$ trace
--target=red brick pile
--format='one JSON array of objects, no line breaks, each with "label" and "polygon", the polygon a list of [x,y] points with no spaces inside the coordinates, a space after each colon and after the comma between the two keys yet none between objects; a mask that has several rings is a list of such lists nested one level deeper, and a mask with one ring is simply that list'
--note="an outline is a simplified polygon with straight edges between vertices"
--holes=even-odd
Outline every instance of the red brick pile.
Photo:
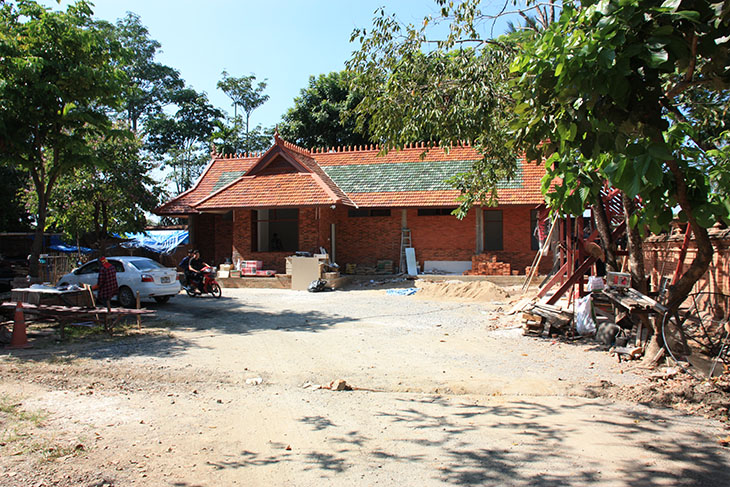
[{"label": "red brick pile", "polygon": [[464,272],[464,275],[512,275],[511,264],[497,261],[496,255],[488,254],[480,254],[472,257],[472,269]]}]

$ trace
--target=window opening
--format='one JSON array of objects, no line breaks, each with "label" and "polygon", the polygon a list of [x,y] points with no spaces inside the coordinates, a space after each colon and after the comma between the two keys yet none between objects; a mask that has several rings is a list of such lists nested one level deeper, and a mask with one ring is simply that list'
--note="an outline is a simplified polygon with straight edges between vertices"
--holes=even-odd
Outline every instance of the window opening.
[{"label": "window opening", "polygon": [[502,210],[484,210],[484,246],[487,251],[492,251],[503,250],[503,214]]},{"label": "window opening", "polygon": [[261,210],[252,210],[252,252],[292,252],[298,250],[298,225],[299,209],[263,209]]}]

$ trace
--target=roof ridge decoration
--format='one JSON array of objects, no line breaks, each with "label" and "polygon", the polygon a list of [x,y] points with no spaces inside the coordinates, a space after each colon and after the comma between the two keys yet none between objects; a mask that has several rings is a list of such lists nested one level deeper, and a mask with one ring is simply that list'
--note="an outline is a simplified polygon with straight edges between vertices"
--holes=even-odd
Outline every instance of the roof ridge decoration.
[{"label": "roof ridge decoration", "polygon": [[217,160],[232,160],[236,159],[257,158],[261,157],[264,153],[260,151],[256,152],[249,152],[227,153],[229,154],[223,153],[217,153],[213,154],[213,158]]},{"label": "roof ridge decoration", "polygon": [[[381,151],[383,147],[379,144],[363,144],[365,145],[331,146],[323,146],[312,148],[308,152],[312,154],[333,153],[376,151]],[[433,143],[433,141],[426,142],[422,141],[416,142],[411,142],[404,144],[402,148],[397,150],[414,149],[432,149],[460,147],[468,148],[473,146],[472,142],[468,140],[459,140],[454,143],[449,144],[445,147],[440,141]],[[307,151],[305,149],[295,146],[297,149]],[[284,141],[285,145],[290,143]]]}]

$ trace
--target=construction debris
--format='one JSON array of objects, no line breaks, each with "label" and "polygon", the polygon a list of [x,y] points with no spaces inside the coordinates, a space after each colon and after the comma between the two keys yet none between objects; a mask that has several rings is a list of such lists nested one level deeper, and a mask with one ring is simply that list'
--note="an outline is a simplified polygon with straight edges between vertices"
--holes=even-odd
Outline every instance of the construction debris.
[{"label": "construction debris", "polygon": [[573,318],[573,313],[555,306],[548,305],[543,303],[528,303],[523,309],[523,330],[525,335],[532,335],[541,336],[547,333],[547,336],[566,334],[570,328]]},{"label": "construction debris", "polygon": [[351,391],[354,389],[349,385],[348,385],[346,381],[342,379],[337,379],[339,380],[332,381],[327,388],[333,391]]},{"label": "construction debris", "polygon": [[513,274],[512,272],[511,265],[508,263],[497,261],[496,255],[486,253],[473,256],[472,259],[472,269],[464,272],[464,275],[497,275],[508,276]]}]

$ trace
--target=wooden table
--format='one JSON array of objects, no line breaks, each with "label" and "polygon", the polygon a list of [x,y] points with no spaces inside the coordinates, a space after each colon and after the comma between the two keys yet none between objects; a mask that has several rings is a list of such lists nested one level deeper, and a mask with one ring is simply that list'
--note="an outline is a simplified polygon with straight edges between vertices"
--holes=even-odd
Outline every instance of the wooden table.
[{"label": "wooden table", "polygon": [[20,288],[12,289],[11,294],[11,301],[27,303],[37,305],[54,305],[69,306],[94,307],[95,304],[91,292],[87,289],[60,290],[52,287],[38,286],[39,287]]},{"label": "wooden table", "polygon": [[[121,318],[127,316],[136,316],[154,314],[155,310],[138,309],[116,308],[106,309],[108,308],[53,305],[42,305],[23,303],[23,312],[59,322],[61,339],[65,338],[65,326],[75,321],[83,320],[87,321],[91,320],[103,326],[108,333],[112,335],[114,326],[118,323]],[[1,305],[3,310],[12,312],[17,307],[17,303],[13,302],[6,302]]]}]

